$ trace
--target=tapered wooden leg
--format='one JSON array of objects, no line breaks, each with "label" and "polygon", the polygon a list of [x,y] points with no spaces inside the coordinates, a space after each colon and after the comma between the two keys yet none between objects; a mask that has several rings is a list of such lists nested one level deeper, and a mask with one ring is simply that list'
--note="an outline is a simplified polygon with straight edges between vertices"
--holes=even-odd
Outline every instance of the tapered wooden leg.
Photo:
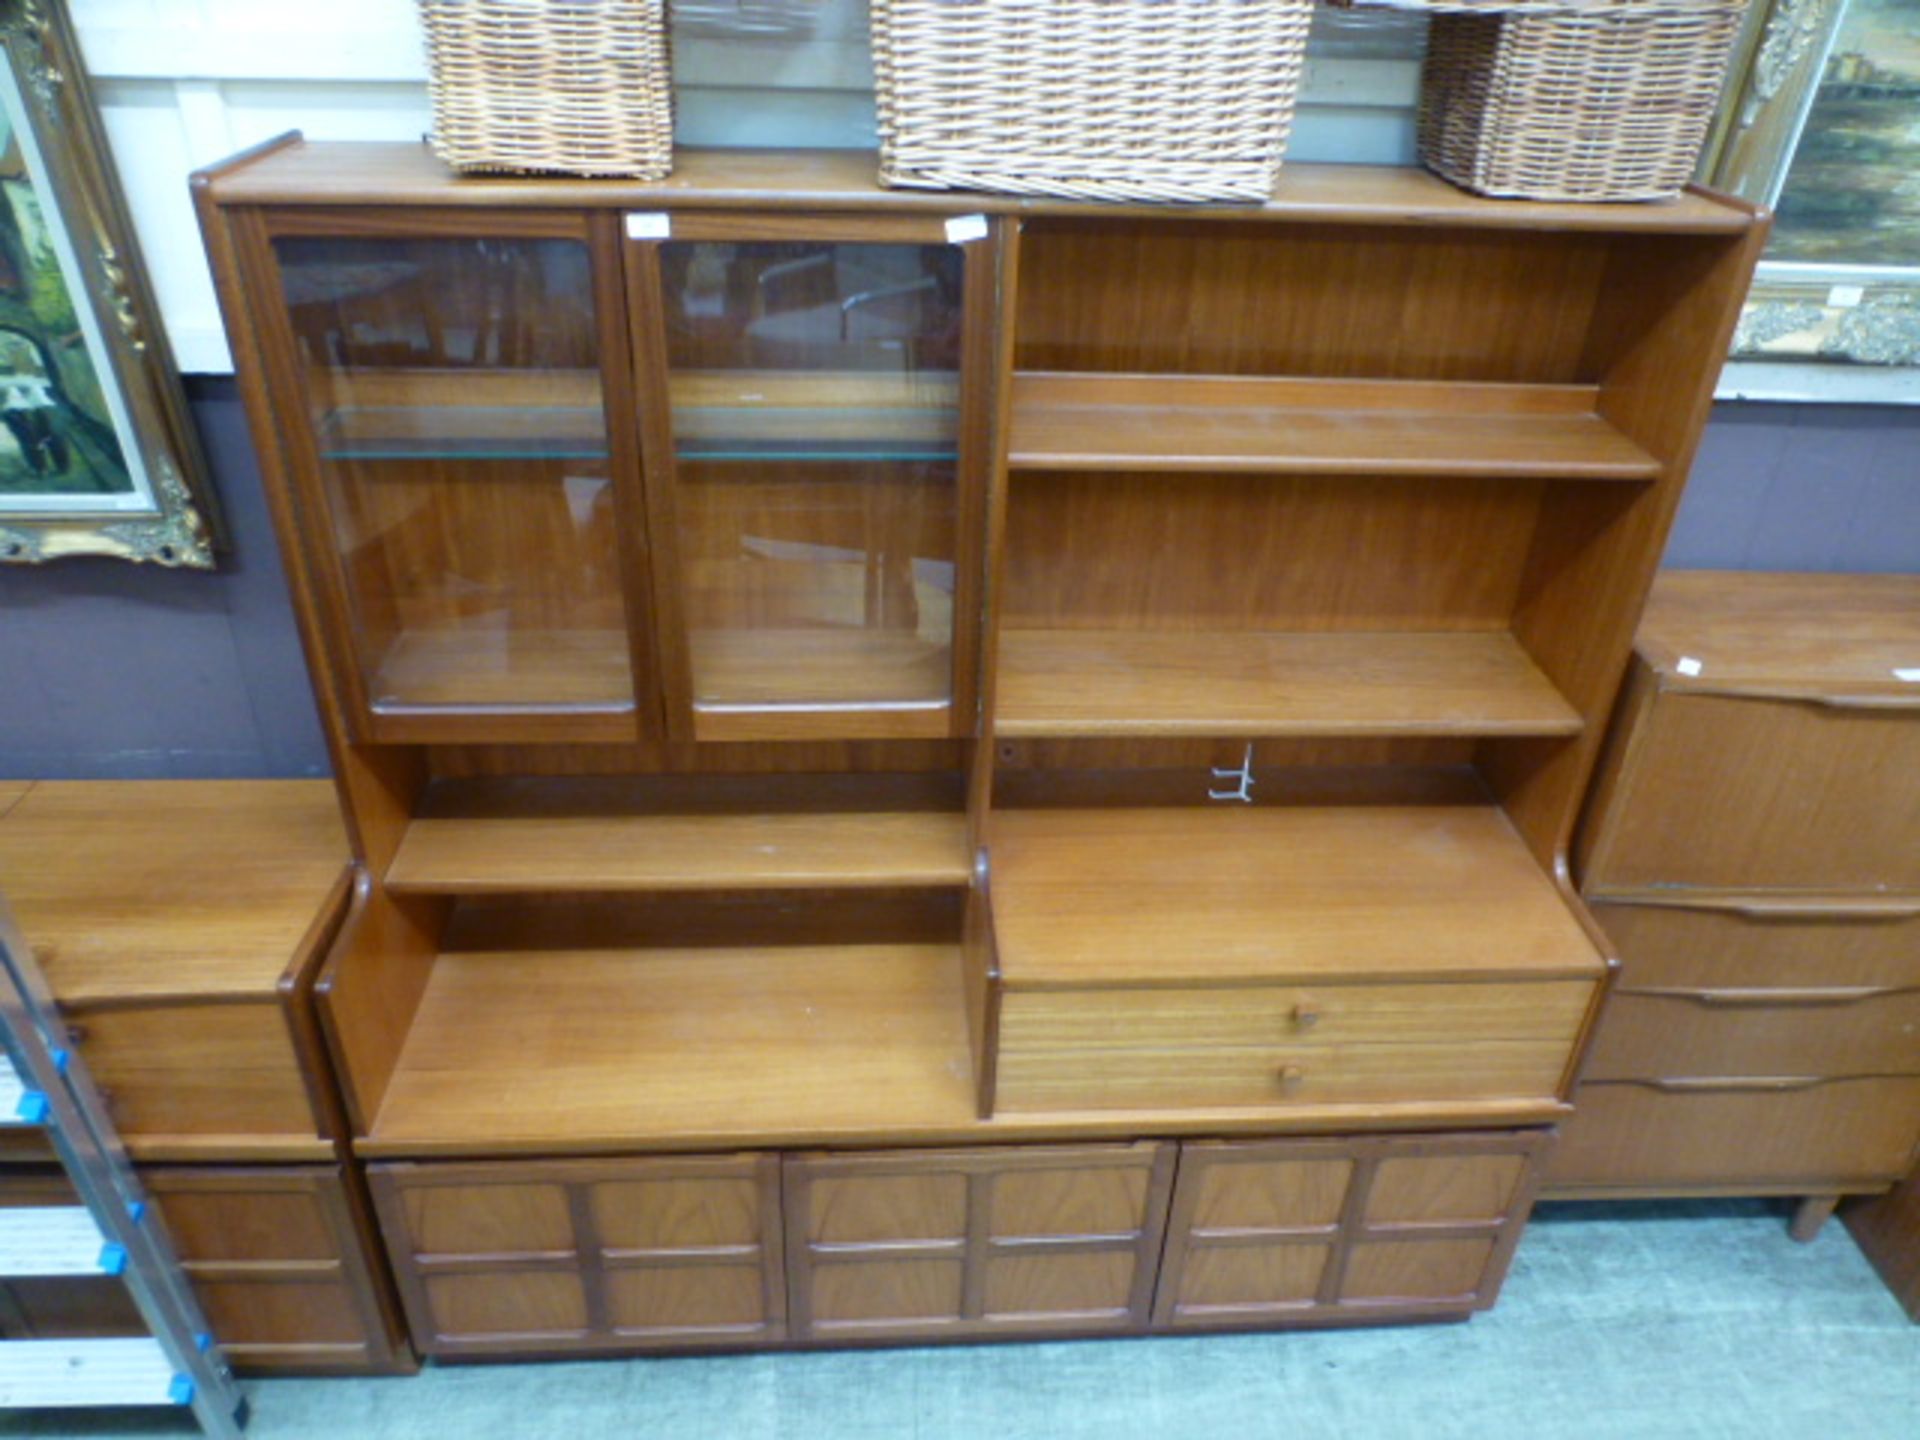
[{"label": "tapered wooden leg", "polygon": [[1807,1243],[1814,1239],[1826,1221],[1832,1216],[1840,1199],[1838,1195],[1804,1197],[1797,1207],[1790,1226],[1790,1235],[1796,1242]]}]

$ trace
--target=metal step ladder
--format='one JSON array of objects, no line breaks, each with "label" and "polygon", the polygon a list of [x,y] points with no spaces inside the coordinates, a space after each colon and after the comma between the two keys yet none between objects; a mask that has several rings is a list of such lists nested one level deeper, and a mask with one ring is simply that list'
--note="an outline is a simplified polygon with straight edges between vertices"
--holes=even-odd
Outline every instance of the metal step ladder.
[{"label": "metal step ladder", "polygon": [[218,1351],[162,1228],[152,1219],[138,1180],[79,1057],[73,1053],[44,977],[0,900],[0,1094],[0,1125],[43,1127],[82,1203],[76,1206],[0,1208],[0,1279],[104,1274],[122,1277],[152,1333],[144,1338],[0,1341],[0,1410],[52,1407],[166,1405],[190,1407],[208,1437],[237,1440],[246,1421],[246,1403]]}]

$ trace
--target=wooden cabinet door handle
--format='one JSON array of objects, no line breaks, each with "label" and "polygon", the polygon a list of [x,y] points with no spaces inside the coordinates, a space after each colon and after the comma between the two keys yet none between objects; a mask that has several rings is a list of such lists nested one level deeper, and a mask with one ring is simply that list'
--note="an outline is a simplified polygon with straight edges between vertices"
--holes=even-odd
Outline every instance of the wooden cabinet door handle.
[{"label": "wooden cabinet door handle", "polygon": [[1729,903],[1722,906],[1675,907],[1682,908],[1723,908],[1746,919],[1758,920],[1777,919],[1801,919],[1856,923],[1895,921],[1920,918],[1920,903],[1876,903],[1855,909],[1836,908],[1833,904],[1812,900],[1802,901],[1781,897]]},{"label": "wooden cabinet door handle", "polygon": [[1315,1027],[1322,1017],[1322,1011],[1313,1000],[1303,999],[1292,1008],[1290,1018],[1295,1028],[1304,1030]]},{"label": "wooden cabinet door handle", "polygon": [[1298,1065],[1288,1064],[1279,1067],[1276,1074],[1276,1079],[1281,1088],[1288,1089],[1295,1087],[1303,1081],[1305,1077],[1304,1069]]},{"label": "wooden cabinet door handle", "polygon": [[1644,1082],[1665,1093],[1686,1094],[1724,1092],[1790,1092],[1810,1089],[1825,1083],[1826,1076],[1775,1076],[1771,1077],[1697,1077],[1658,1079]]},{"label": "wooden cabinet door handle", "polygon": [[1814,702],[1826,708],[1840,710],[1897,710],[1920,709],[1920,695],[1904,694],[1861,694],[1857,695],[1825,695],[1810,697]]},{"label": "wooden cabinet door handle", "polygon": [[1623,990],[1622,993],[1637,993],[1681,999],[1712,1008],[1743,1008],[1848,1005],[1900,993],[1896,987],[1808,987],[1804,988],[1651,989],[1644,991]]}]

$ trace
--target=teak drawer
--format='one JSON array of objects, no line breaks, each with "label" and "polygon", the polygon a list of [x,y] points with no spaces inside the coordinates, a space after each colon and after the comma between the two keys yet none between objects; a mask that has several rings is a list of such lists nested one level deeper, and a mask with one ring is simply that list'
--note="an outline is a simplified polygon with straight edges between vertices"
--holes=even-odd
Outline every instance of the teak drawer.
[{"label": "teak drawer", "polygon": [[1777,989],[1920,989],[1920,897],[1877,897],[1846,904],[1755,892],[1594,901],[1592,914],[1619,950],[1621,962],[1617,990],[1680,987],[1731,991]]},{"label": "teak drawer", "polygon": [[1547,1170],[1549,1190],[1779,1189],[1784,1192],[1875,1188],[1896,1179],[1908,1169],[1920,1131],[1920,1077],[1826,1079],[1786,1076],[1585,1082]]},{"label": "teak drawer", "polygon": [[177,1136],[212,1143],[212,1137],[239,1137],[241,1146],[279,1141],[290,1147],[323,1139],[329,1130],[310,1088],[307,1068],[324,1075],[324,1061],[315,1053],[304,1068],[285,1007],[278,1000],[69,1007],[68,1029],[96,1084],[104,1093],[113,1122],[137,1157],[153,1154],[153,1147],[184,1149],[168,1143]]},{"label": "teak drawer", "polygon": [[1183,1329],[1402,1318],[1469,1312],[1492,1304],[1532,1204],[1546,1132],[1344,1139],[1185,1143],[1154,1314],[1156,1326]]},{"label": "teak drawer", "polygon": [[701,1345],[745,1346],[777,1341],[787,1333],[776,1157],[767,1154],[603,1161],[391,1164],[369,1167],[369,1182],[416,1346],[428,1354],[537,1354]]},{"label": "teak drawer", "polygon": [[1527,983],[1459,983],[1034,991],[1008,991],[1000,1014],[996,1107],[1008,1111],[1556,1097],[1595,988],[1586,980]]},{"label": "teak drawer", "polygon": [[1874,899],[1830,909],[1763,894],[1706,897],[1671,903],[1602,902],[1593,907],[1596,918],[1620,947],[1623,967],[1590,1053],[1585,1079],[1604,1080],[1710,1076],[1864,1076],[1920,1073],[1920,898],[1912,904]]},{"label": "teak drawer", "polygon": [[1884,992],[1822,988],[1799,991],[1681,989],[1662,992],[1615,991],[1592,1047],[1584,1077],[1587,1082],[1696,1076],[1863,1076],[1920,1074],[1920,989]]},{"label": "teak drawer", "polygon": [[1735,695],[1670,691],[1639,661],[1621,723],[1629,728],[1611,749],[1598,785],[1596,808],[1588,823],[1581,886],[1591,896],[1670,886],[1836,890],[1920,889],[1920,699],[1904,707],[1878,698]]},{"label": "teak drawer", "polygon": [[784,1188],[793,1336],[799,1340],[870,1338],[900,1339],[1142,1330],[1148,1321],[1174,1169],[1174,1143],[1135,1143],[787,1156]]},{"label": "teak drawer", "polygon": [[[386,1373],[413,1369],[382,1270],[339,1167],[141,1167],[139,1178],[158,1210],[211,1330],[231,1365],[253,1373],[308,1372]],[[120,1280],[83,1279],[18,1283],[7,1292],[6,1330],[40,1338],[144,1334],[147,1330]],[[0,1178],[4,1203],[74,1204],[72,1189],[57,1168]]]}]

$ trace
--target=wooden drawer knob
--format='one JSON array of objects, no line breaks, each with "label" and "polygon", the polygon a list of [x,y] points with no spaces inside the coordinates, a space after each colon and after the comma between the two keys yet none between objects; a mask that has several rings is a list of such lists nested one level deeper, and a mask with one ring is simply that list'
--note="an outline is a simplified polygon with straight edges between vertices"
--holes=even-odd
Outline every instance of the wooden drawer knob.
[{"label": "wooden drawer knob", "polygon": [[1309,1000],[1302,1000],[1293,1007],[1290,1018],[1297,1029],[1309,1029],[1317,1025],[1323,1015],[1316,1002]]},{"label": "wooden drawer knob", "polygon": [[1297,1065],[1289,1064],[1279,1067],[1276,1078],[1280,1086],[1284,1089],[1290,1089],[1301,1083],[1305,1077],[1304,1069]]}]

